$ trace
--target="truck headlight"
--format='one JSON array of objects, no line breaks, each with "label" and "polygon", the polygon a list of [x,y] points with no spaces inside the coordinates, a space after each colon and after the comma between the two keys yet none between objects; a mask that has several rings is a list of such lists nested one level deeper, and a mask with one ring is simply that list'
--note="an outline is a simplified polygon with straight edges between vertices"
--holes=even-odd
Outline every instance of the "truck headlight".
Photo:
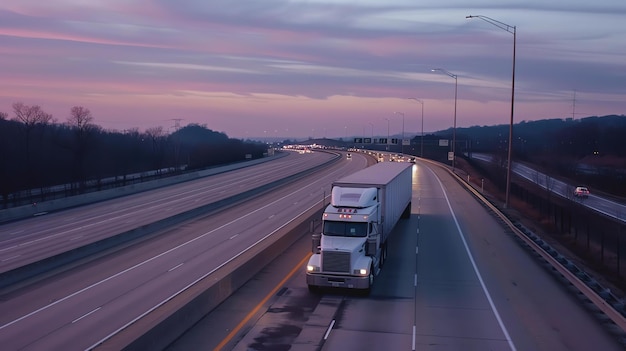
[{"label": "truck headlight", "polygon": [[307,272],[318,272],[320,271],[320,267],[311,265],[307,265]]},{"label": "truck headlight", "polygon": [[364,268],[360,269],[356,269],[354,270],[354,274],[358,275],[365,276],[368,274],[368,270]]}]

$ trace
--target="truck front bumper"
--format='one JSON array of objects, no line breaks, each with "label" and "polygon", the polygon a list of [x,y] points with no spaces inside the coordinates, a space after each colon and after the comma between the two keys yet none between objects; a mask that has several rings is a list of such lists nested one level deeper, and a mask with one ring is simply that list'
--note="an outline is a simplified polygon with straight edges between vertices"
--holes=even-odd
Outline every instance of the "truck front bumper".
[{"label": "truck front bumper", "polygon": [[348,288],[353,289],[369,289],[369,276],[360,276],[334,275],[319,273],[312,273],[306,272],[306,281],[309,286],[326,287]]}]

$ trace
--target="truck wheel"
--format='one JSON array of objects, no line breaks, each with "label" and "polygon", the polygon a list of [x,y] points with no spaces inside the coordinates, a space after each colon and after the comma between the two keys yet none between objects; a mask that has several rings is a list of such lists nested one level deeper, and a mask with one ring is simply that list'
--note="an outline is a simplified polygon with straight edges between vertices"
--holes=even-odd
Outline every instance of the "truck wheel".
[{"label": "truck wheel", "polygon": [[313,293],[317,293],[318,291],[318,286],[312,285],[309,284],[308,287],[309,292]]}]

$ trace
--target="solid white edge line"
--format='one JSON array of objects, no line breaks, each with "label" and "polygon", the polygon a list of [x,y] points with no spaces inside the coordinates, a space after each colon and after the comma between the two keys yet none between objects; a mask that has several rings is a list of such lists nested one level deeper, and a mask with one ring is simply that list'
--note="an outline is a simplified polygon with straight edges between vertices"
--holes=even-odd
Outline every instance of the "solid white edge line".
[{"label": "solid white edge line", "polygon": [[503,322],[486,286],[471,253],[462,230],[461,229],[446,192],[442,183],[439,178],[435,174],[435,178],[436,178],[442,190],[443,194],[447,204],[456,226],[459,235],[462,241],[476,275],[480,283],[485,295],[494,314],[511,350],[515,351],[517,350],[511,339],[509,334]]},{"label": "solid white edge line", "polygon": [[335,319],[333,319],[330,324],[324,336],[324,340],[328,340],[327,339],[330,334],[335,323]]}]

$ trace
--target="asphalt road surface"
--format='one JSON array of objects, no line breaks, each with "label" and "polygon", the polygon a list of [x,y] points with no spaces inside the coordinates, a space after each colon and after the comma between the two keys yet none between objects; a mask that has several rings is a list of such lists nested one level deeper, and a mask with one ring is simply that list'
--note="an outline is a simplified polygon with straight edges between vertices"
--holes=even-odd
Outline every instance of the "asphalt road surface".
[{"label": "asphalt road surface", "polygon": [[419,161],[414,168],[412,214],[409,220],[401,220],[390,239],[389,256],[369,296],[361,296],[349,291],[326,289],[320,294],[309,293],[305,281],[304,267],[310,248],[309,238],[305,237],[261,273],[171,346],[168,350],[467,350],[623,350],[610,325],[530,252],[446,172]]}]

